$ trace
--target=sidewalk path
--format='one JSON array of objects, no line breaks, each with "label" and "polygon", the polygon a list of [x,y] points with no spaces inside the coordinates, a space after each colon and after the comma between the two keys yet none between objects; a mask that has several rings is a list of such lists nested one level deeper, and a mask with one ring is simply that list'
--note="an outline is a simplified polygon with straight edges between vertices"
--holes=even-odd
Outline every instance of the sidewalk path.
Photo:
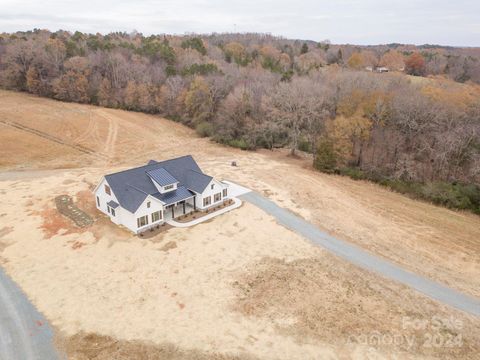
[{"label": "sidewalk path", "polygon": [[186,228],[203,222],[220,215],[237,208],[241,206],[242,202],[237,198],[233,198],[234,203],[226,207],[208,214],[199,218],[193,220],[189,222],[179,222],[171,219],[166,221],[168,224],[175,227]]}]

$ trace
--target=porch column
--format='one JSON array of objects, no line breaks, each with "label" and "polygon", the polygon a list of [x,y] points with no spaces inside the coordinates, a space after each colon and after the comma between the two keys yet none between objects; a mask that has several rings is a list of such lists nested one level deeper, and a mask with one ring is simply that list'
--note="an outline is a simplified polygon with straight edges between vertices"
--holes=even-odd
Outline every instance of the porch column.
[{"label": "porch column", "polygon": [[196,196],[194,196],[193,199],[194,211],[196,211]]},{"label": "porch column", "polygon": [[171,207],[172,211],[172,220],[174,217],[174,209],[175,205]]},{"label": "porch column", "polygon": [[186,201],[184,201],[183,204],[183,213],[185,216],[186,210]]}]

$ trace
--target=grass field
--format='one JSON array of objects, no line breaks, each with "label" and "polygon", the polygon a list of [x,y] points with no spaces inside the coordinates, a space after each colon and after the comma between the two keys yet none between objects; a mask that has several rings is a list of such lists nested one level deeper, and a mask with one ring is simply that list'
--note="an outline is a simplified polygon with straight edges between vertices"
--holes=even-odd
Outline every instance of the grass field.
[{"label": "grass field", "polygon": [[[418,273],[480,298],[480,217],[412,200],[374,184],[312,171],[309,158],[290,158],[283,150],[246,152],[222,146],[196,136],[192,130],[157,116],[54,101],[14,92],[0,91],[0,219],[0,257],[2,265],[58,330],[59,344],[77,358],[144,358],[146,354],[182,359],[193,358],[269,358],[300,359],[326,357],[358,358],[377,357],[456,357],[473,358],[480,350],[480,320],[443,306],[404,287],[352,266],[312,245],[279,225],[268,215],[248,204],[213,221],[188,229],[169,229],[150,239],[138,239],[118,228],[96,212],[91,191],[103,174],[157,160],[192,154],[204,171],[220,179],[228,179],[254,189],[334,235],[349,241]],[[435,316],[461,319],[462,329],[440,328],[440,334],[461,335],[462,346],[423,347],[424,332],[401,326],[405,317],[428,320]],[[63,194],[72,195],[78,206],[97,219],[92,228],[78,229],[54,209],[54,197]],[[377,332],[418,339],[415,345],[369,345],[350,339]],[[239,167],[229,166],[234,159]]]}]

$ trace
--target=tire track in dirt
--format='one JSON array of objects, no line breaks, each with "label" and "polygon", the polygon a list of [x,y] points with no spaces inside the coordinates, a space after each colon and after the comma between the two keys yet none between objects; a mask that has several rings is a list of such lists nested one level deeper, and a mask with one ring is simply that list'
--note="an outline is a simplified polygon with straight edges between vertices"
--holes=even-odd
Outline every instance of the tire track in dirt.
[{"label": "tire track in dirt", "polygon": [[96,121],[94,121],[91,114],[90,113],[89,120],[86,130],[76,138],[75,137],[74,142],[79,143],[86,140],[90,137],[95,137],[95,134],[97,126]]},{"label": "tire track in dirt", "polygon": [[85,154],[102,158],[105,158],[105,155],[97,152],[89,148],[79,144],[73,143],[68,143],[59,138],[56,137],[41,131],[15,122],[11,122],[0,120],[0,123],[15,128],[15,129],[27,132],[64,146],[69,147],[80,152],[85,153]]},{"label": "tire track in dirt", "polygon": [[115,147],[118,135],[118,119],[114,118],[109,114],[102,110],[97,110],[96,113],[108,121],[108,132],[103,151],[103,153],[111,159],[115,156]]}]

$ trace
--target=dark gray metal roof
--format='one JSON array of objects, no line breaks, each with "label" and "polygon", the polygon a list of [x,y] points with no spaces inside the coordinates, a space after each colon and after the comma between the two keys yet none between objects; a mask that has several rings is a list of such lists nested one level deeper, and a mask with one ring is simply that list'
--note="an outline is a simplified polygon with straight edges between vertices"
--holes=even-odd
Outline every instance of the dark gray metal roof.
[{"label": "dark gray metal roof", "polygon": [[158,191],[149,175],[147,173],[156,169],[162,168],[174,177],[179,182],[178,187],[183,187],[201,194],[212,178],[207,175],[203,174],[200,168],[191,155],[181,157],[160,162],[150,160],[147,165],[107,175],[105,177],[121,206],[131,212],[134,213],[143,202],[148,195],[158,194]]},{"label": "dark gray metal roof", "polygon": [[191,190],[196,192],[198,193],[202,193],[208,185],[213,178],[212,177],[202,173],[195,170],[189,170],[186,175],[185,180],[185,186]]},{"label": "dark gray metal roof", "polygon": [[178,189],[171,191],[162,194],[158,192],[158,193],[151,195],[153,196],[161,201],[167,205],[169,205],[180,201],[185,200],[194,196],[194,194],[188,190],[188,189],[183,186],[179,187],[176,188]]},{"label": "dark gray metal roof", "polygon": [[168,171],[163,168],[159,168],[148,171],[147,170],[147,174],[156,182],[161,186],[164,186],[177,183],[178,181],[176,178],[171,175]]},{"label": "dark gray metal roof", "polygon": [[116,202],[112,200],[108,202],[107,205],[112,208],[115,209],[120,205]]}]

